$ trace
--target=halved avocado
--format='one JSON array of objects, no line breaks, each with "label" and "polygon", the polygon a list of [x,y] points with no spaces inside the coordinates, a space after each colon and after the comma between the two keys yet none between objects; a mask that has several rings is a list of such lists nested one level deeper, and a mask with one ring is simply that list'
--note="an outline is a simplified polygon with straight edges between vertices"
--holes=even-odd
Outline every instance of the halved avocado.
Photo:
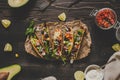
[{"label": "halved avocado", "polygon": [[0,73],[4,73],[2,72],[6,73],[4,72],[9,73],[8,78],[5,80],[10,80],[17,74],[21,71],[21,66],[17,64],[13,64],[15,65],[7,66],[9,67],[0,68]]},{"label": "halved avocado", "polygon": [[8,3],[10,7],[14,7],[15,8],[20,7],[26,4],[29,0],[8,0]]}]

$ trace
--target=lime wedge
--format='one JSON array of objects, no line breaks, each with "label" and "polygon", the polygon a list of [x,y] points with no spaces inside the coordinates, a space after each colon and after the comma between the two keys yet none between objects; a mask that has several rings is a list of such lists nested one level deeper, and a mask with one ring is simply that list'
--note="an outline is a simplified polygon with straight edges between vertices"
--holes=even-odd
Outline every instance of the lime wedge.
[{"label": "lime wedge", "polygon": [[76,71],[74,74],[74,76],[75,80],[84,80],[85,77],[83,72],[81,71]]},{"label": "lime wedge", "polygon": [[8,28],[10,26],[11,22],[11,21],[7,19],[3,19],[2,21],[1,19],[1,22],[4,27],[4,28]]},{"label": "lime wedge", "polygon": [[12,51],[12,45],[10,43],[6,43],[4,49],[5,53],[6,52]]},{"label": "lime wedge", "polygon": [[113,45],[112,48],[114,51],[120,51],[120,44],[118,43],[117,43]]},{"label": "lime wedge", "polygon": [[66,20],[66,14],[64,12],[62,13],[58,16],[59,20],[64,21]]}]

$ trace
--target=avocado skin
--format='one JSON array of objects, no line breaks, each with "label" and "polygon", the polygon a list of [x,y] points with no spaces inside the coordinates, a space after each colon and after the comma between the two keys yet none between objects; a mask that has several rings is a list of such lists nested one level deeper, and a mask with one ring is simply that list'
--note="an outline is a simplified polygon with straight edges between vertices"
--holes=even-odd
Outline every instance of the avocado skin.
[{"label": "avocado skin", "polygon": [[[0,68],[0,73],[7,72],[5,73],[9,73],[9,75],[7,79],[5,80],[10,80],[17,74],[21,71],[21,66],[18,64],[13,64],[15,65],[11,65],[6,67]],[[1,80],[1,79],[0,78],[0,80]]]}]

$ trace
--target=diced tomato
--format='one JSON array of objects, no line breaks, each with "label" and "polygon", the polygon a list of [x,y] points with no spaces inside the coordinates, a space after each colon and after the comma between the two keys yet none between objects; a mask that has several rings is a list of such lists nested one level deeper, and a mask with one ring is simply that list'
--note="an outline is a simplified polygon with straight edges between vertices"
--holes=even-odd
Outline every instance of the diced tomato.
[{"label": "diced tomato", "polygon": [[70,41],[73,37],[71,33],[70,33],[66,33],[65,37],[69,39]]},{"label": "diced tomato", "polygon": [[107,8],[105,9],[104,9],[97,13],[96,18],[96,20],[99,26],[102,27],[106,28],[110,27],[110,26],[115,24],[115,22],[116,18],[114,13],[111,9]]}]

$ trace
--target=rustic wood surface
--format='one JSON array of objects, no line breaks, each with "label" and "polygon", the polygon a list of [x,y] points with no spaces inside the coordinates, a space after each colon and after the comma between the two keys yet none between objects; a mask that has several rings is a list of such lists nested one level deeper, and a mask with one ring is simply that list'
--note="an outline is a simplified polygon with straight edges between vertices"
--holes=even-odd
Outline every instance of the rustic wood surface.
[{"label": "rustic wood surface", "polygon": [[[12,8],[7,4],[7,0],[0,0],[0,20],[4,19],[5,18],[10,19],[12,22],[11,26],[7,29],[4,29],[2,25],[0,23],[0,37],[1,35],[0,42],[0,67],[2,67],[13,64],[17,63],[21,65],[22,66],[22,70],[20,74],[16,76],[13,80],[39,80],[39,78],[41,78],[52,75],[54,76],[59,80],[74,80],[74,79],[73,75],[76,70],[80,70],[84,71],[87,66],[91,64],[95,64],[102,65],[106,63],[109,58],[113,53],[114,52],[111,47],[113,44],[118,42],[115,37],[115,30],[113,29],[106,31],[104,31],[98,28],[95,23],[94,18],[89,16],[90,12],[95,8],[99,9],[102,8],[107,7],[111,8],[116,11],[116,12],[118,16],[118,20],[120,20],[120,1],[118,0],[81,0],[78,4],[74,5],[73,4],[73,8],[81,8],[79,9],[69,9],[71,10],[65,9],[57,8],[53,6],[52,5],[58,3],[56,4],[61,3],[71,2],[74,0],[56,0],[55,2],[44,11],[40,11],[39,8],[40,4],[42,0],[30,0],[30,2],[26,5],[20,8]],[[57,17],[61,12],[65,12],[67,16],[67,21],[72,20],[82,20],[88,27],[91,33],[92,41],[92,43],[91,52],[89,56],[81,60],[76,61],[73,65],[72,65],[68,63],[65,65],[62,64],[62,62],[53,61],[48,61],[37,59],[30,55],[25,52],[24,47],[24,42],[26,37],[25,35],[25,31],[28,25],[30,19],[32,19],[36,20],[36,23],[39,23],[45,21],[59,21]],[[3,51],[4,47],[4,45],[8,42],[10,42],[13,46],[13,52],[8,52],[6,53]],[[15,58],[14,54],[17,53],[21,56],[19,58]],[[68,4],[64,4],[60,6],[66,7],[70,5]]]}]

